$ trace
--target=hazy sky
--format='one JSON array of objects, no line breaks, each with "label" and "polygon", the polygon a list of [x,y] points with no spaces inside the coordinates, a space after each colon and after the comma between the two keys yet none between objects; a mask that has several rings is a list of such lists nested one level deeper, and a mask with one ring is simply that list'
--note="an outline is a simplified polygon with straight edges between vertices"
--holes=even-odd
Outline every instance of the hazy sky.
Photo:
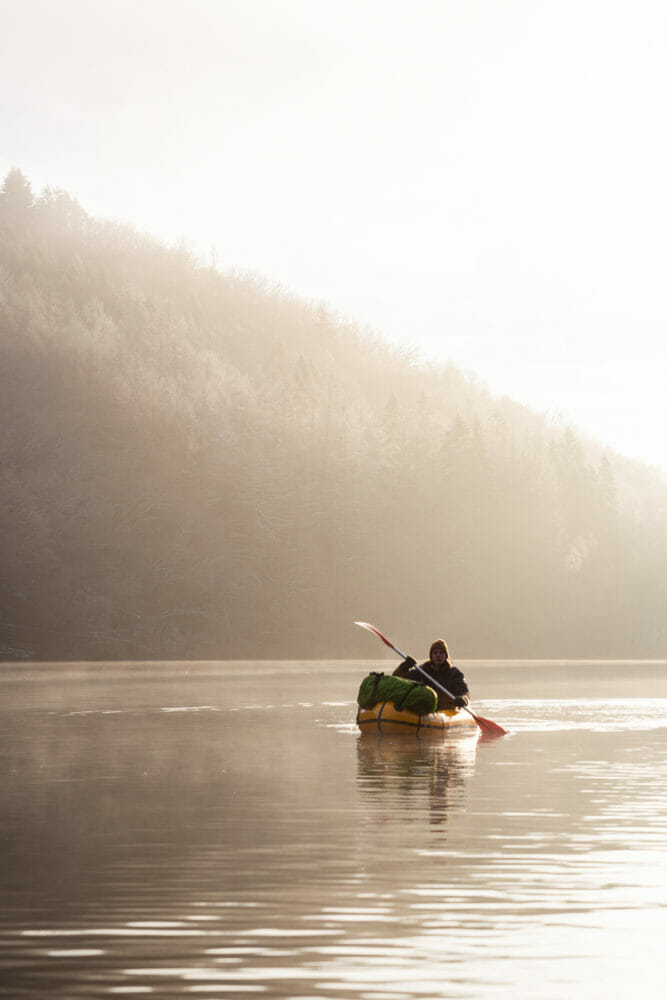
[{"label": "hazy sky", "polygon": [[667,468],[667,139],[664,106],[667,89],[667,4],[642,0],[138,0],[0,0],[0,174],[19,166],[38,192],[46,185],[65,188],[90,213],[129,222],[170,242],[184,239],[219,269],[252,270],[393,340],[475,372],[491,388],[575,425],[623,452]]}]

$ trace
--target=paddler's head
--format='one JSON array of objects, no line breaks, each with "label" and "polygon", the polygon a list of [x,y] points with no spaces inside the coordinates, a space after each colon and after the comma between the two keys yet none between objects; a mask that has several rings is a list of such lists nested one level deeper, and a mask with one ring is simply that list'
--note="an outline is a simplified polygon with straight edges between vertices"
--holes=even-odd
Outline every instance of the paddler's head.
[{"label": "paddler's head", "polygon": [[429,660],[435,665],[440,665],[449,661],[449,654],[447,646],[443,639],[438,638],[432,643],[429,652]]}]

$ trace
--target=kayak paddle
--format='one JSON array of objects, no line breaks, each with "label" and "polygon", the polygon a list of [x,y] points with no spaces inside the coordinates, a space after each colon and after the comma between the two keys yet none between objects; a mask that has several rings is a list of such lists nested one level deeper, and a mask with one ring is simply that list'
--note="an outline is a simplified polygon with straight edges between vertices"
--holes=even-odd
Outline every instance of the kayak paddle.
[{"label": "kayak paddle", "polygon": [[[492,736],[500,736],[505,735],[507,731],[497,724],[476,714],[465,705],[465,710],[470,714],[485,735]],[[355,624],[375,634],[381,641],[395,652],[404,660],[408,657],[395,646],[374,626],[366,622],[356,621]],[[429,682],[449,697],[453,699],[455,696],[433,678],[419,665],[415,664],[417,669],[427,678]]]}]

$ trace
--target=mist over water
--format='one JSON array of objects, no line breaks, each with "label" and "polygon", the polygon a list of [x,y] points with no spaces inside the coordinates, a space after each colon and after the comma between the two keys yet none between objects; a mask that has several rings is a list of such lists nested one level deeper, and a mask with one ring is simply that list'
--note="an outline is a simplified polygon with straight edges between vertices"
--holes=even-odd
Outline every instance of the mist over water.
[{"label": "mist over water", "polygon": [[1,671],[0,758],[2,769],[0,996],[33,998],[135,995],[391,1000],[508,997],[542,998],[630,996],[640,968],[647,995],[658,995],[667,983],[661,952],[667,893],[667,665],[659,663],[465,663],[476,712],[507,727],[511,735],[488,743],[475,736],[397,739],[360,736],[354,723],[356,690],[368,669],[389,669],[387,662],[266,662],[257,664],[153,664],[5,666]]},{"label": "mist over water", "polygon": [[257,280],[198,265],[183,248],[169,248],[109,221],[92,218],[66,191],[36,191],[17,167],[0,184],[0,393],[3,401],[0,548],[2,552],[0,661],[240,659],[262,653],[277,657],[377,655],[348,624],[363,614],[387,628],[412,652],[445,626],[458,656],[666,656],[667,480],[552,420],[491,392],[452,365],[418,364],[334,313]]}]

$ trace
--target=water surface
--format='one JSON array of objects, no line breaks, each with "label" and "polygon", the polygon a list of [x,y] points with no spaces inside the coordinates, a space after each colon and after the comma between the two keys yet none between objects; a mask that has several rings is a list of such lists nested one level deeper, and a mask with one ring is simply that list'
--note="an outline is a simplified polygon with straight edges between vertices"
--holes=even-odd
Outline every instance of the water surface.
[{"label": "water surface", "polygon": [[508,727],[511,735],[492,742],[469,736],[413,738],[360,737],[354,723],[355,694],[365,672],[394,666],[385,660],[371,663],[151,664],[7,666],[0,668],[0,764],[2,768],[0,995],[15,998],[145,996],[273,997],[297,1000],[439,1000],[446,998],[512,998],[630,997],[640,984],[650,997],[667,988],[662,949],[667,917],[667,666],[659,663],[464,663],[478,713]]}]

